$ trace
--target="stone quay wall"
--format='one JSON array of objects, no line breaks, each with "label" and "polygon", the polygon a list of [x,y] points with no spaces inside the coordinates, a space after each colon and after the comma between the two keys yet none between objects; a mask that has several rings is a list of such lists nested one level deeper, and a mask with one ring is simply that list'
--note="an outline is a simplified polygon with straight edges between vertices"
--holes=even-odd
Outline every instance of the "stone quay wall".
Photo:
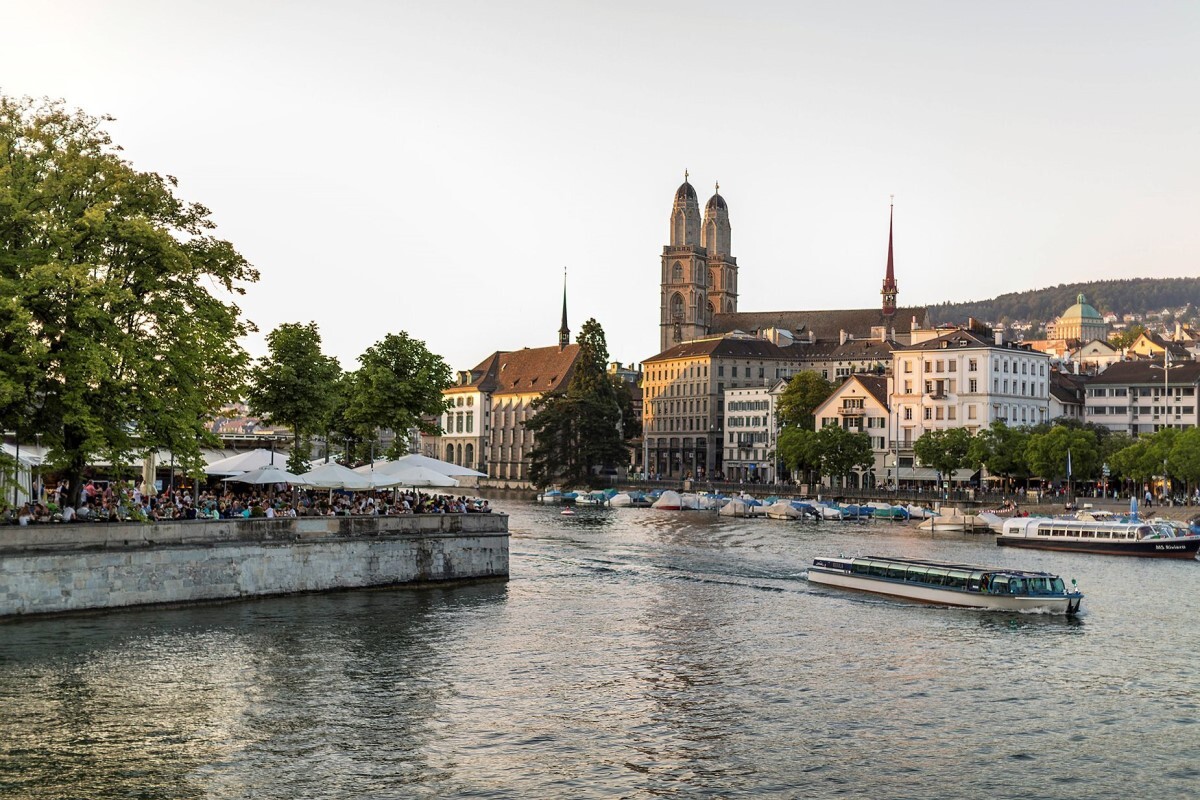
[{"label": "stone quay wall", "polygon": [[0,527],[0,618],[154,604],[181,604],[279,594],[463,580],[502,579],[509,575],[508,517],[503,513],[482,514],[440,514],[387,517],[332,517],[174,522],[164,523],[50,524]]}]

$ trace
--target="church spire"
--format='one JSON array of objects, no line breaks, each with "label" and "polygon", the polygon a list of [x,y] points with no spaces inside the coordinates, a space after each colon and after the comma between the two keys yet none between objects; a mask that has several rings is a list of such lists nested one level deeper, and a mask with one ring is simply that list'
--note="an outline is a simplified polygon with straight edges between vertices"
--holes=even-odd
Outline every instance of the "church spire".
[{"label": "church spire", "polygon": [[888,249],[886,269],[886,273],[881,292],[882,296],[882,313],[889,321],[896,312],[896,302],[898,290],[895,279],[894,272],[893,243],[893,231],[894,201],[889,206],[889,226]]},{"label": "church spire", "polygon": [[567,313],[567,298],[566,275],[567,271],[564,266],[564,283],[562,313],[561,325],[559,331],[559,344],[560,350],[565,349],[570,342],[570,331],[568,326]]}]

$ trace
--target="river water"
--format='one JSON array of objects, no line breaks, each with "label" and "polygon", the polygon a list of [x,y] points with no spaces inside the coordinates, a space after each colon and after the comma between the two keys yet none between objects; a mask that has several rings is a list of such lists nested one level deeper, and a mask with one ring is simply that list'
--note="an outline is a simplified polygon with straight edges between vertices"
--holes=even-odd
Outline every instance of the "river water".
[{"label": "river water", "polygon": [[[567,518],[555,509],[506,501],[512,532],[510,582],[441,589],[364,591],[270,599],[169,610],[138,610],[0,624],[0,798],[788,797],[971,798],[1176,798],[1200,792],[1198,563],[1017,551],[995,547],[991,535],[927,534],[893,523],[799,523],[724,520],[703,512],[583,509]],[[1042,569],[1077,579],[1086,596],[1078,619],[934,608],[808,585],[804,570],[815,555],[901,555]]]}]

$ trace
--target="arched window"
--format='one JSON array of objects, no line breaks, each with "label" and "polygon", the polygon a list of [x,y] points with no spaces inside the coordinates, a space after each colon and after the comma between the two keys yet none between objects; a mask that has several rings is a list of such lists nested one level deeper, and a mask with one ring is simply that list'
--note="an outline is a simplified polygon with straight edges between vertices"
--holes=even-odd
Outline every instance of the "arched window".
[{"label": "arched window", "polygon": [[734,308],[734,301],[731,299],[727,299],[726,304],[726,313],[733,313],[735,309]]},{"label": "arched window", "polygon": [[672,267],[672,282],[681,283],[684,279],[683,274],[684,276],[683,268],[680,262],[676,261]]},{"label": "arched window", "polygon": [[713,304],[709,302],[706,307],[706,322],[711,324],[715,311]]},{"label": "arched window", "polygon": [[475,469],[474,458],[474,448],[472,443],[467,443],[465,450],[465,460],[462,466],[467,466]]},{"label": "arched window", "polygon": [[473,433],[473,421],[474,417],[473,413],[467,415],[466,420],[466,433]]},{"label": "arched window", "polygon": [[710,275],[710,288],[717,288],[719,283],[717,270],[713,270]]},{"label": "arched window", "polygon": [[682,320],[684,313],[684,303],[682,295],[678,293],[672,295],[670,303],[670,312],[672,320]]},{"label": "arched window", "polygon": [[457,448],[457,458],[454,463],[461,465],[462,463],[462,455],[463,453],[462,448],[462,444],[459,444]]},{"label": "arched window", "polygon": [[448,444],[446,448],[446,460],[452,462],[454,452],[454,448],[452,444]]}]

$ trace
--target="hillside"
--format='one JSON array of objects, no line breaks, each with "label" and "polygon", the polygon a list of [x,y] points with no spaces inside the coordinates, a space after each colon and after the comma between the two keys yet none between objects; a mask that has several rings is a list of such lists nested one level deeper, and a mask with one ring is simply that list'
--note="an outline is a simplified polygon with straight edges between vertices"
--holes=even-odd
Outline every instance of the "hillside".
[{"label": "hillside", "polygon": [[1200,307],[1200,278],[1138,278],[1134,279],[1099,281],[1087,283],[1061,284],[1055,287],[1005,294],[989,300],[937,304],[929,307],[932,319],[938,324],[965,323],[969,317],[985,321],[1035,321],[1044,322],[1054,319],[1075,302],[1079,293],[1085,294],[1087,302],[1103,314],[1107,313],[1144,315],[1191,306],[1191,311]]}]

